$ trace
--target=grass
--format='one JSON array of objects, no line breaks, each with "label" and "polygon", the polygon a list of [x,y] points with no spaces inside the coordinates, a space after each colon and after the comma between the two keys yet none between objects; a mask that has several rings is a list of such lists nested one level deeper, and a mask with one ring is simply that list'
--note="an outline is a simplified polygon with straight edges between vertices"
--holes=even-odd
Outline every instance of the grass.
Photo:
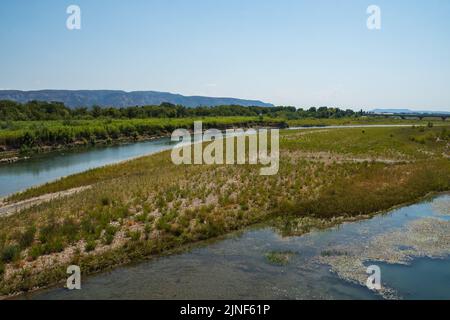
[{"label": "grass", "polygon": [[381,125],[390,124],[408,124],[420,126],[427,126],[429,122],[434,124],[432,125],[448,125],[448,120],[445,121],[440,118],[426,118],[421,120],[416,118],[408,118],[404,119],[398,118],[386,118],[382,116],[372,116],[368,117],[367,116],[363,117],[341,118],[332,119],[304,118],[302,119],[286,120],[290,127],[303,126],[320,126],[343,125]]},{"label": "grass", "polygon": [[53,283],[66,277],[65,268],[71,264],[79,265],[85,274],[108,269],[116,265],[151,257],[199,241],[216,237],[261,222],[274,221],[276,226],[284,225],[286,230],[307,232],[315,227],[328,227],[343,220],[388,209],[394,206],[416,200],[431,192],[450,191],[450,162],[448,157],[449,129],[435,127],[373,128],[357,129],[282,131],[280,142],[280,171],[275,176],[259,176],[259,166],[242,165],[238,166],[174,166],[170,159],[170,151],[119,164],[96,169],[59,180],[14,196],[9,200],[18,200],[79,186],[92,185],[90,189],[63,199],[57,199],[0,220],[0,265],[4,268],[0,289],[0,293],[7,294]]},{"label": "grass", "polygon": [[317,152],[324,151],[333,153],[379,157],[408,160],[409,159],[424,159],[429,157],[429,153],[441,153],[445,151],[446,143],[433,143],[438,139],[444,141],[448,141],[450,133],[450,126],[428,128],[421,126],[414,126],[410,127],[390,128],[360,128],[340,130],[315,129],[321,134],[315,134],[305,135],[300,131],[296,134],[285,135],[283,143],[286,148],[290,150],[296,150],[301,146],[302,150]]}]

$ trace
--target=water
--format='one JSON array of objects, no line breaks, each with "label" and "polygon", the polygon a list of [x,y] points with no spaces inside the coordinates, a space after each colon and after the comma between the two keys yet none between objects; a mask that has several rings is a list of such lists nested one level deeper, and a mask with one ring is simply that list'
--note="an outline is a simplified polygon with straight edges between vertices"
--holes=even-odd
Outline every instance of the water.
[{"label": "water", "polygon": [[[147,142],[141,142],[129,144],[87,149],[74,152],[56,152],[34,157],[31,159],[10,164],[0,165],[0,198],[29,188],[38,185],[53,181],[63,177],[106,165],[169,149],[174,143],[170,141],[170,138],[163,138]],[[389,127],[410,126],[408,125],[351,125],[347,126],[326,126],[327,129],[355,128],[364,127]],[[322,127],[296,127],[289,129],[296,130],[305,129],[324,128]]]},{"label": "water", "polygon": [[103,166],[141,156],[169,149],[173,144],[168,137],[151,141],[105,147],[95,148],[74,152],[57,152],[35,157],[27,160],[9,164],[0,165],[0,197],[21,191],[34,186],[42,184],[73,174],[78,173],[94,168]]},{"label": "water", "polygon": [[407,266],[387,264],[378,264],[384,271],[384,277],[385,281],[392,284],[397,290],[400,296],[406,299],[428,299],[439,300],[441,299],[450,300],[450,259],[436,259],[420,258],[412,262],[411,266]]},{"label": "water", "polygon": [[[254,228],[196,248],[185,253],[154,259],[131,266],[118,268],[113,271],[85,278],[82,282],[82,290],[70,291],[60,287],[56,287],[19,297],[29,299],[381,299],[382,296],[360,285],[342,279],[330,271],[330,267],[317,262],[317,258],[325,251],[337,245],[364,245],[369,238],[404,226],[408,223],[430,217],[448,220],[437,208],[436,204],[450,207],[450,195],[442,195],[432,200],[401,208],[365,221],[345,224],[325,231],[315,232],[301,236],[282,237],[273,229],[269,227]],[[440,259],[421,258],[413,260],[410,266],[372,262],[381,267],[383,284],[395,290],[402,299],[450,299],[450,258]],[[266,254],[273,251],[293,253],[292,257],[287,265],[274,265],[267,260]]]}]

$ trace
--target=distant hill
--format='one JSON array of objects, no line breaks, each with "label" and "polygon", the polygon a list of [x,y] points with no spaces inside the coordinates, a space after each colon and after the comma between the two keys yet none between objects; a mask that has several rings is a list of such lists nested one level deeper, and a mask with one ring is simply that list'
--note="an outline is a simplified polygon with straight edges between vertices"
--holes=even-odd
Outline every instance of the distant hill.
[{"label": "distant hill", "polygon": [[405,109],[375,109],[370,112],[377,113],[381,113],[400,114],[445,114],[449,114],[450,116],[450,112],[444,111],[431,111],[421,110],[421,111]]},{"label": "distant hill", "polygon": [[221,98],[197,96],[186,96],[164,92],[148,91],[141,91],[129,92],[114,90],[51,90],[29,91],[7,90],[0,90],[0,100],[10,100],[23,103],[33,100],[62,102],[67,106],[71,108],[82,107],[89,107],[96,105],[103,107],[121,107],[151,105],[159,105],[164,102],[180,105],[187,107],[230,105],[253,106],[272,107],[272,104],[256,100],[250,100],[231,98]]}]

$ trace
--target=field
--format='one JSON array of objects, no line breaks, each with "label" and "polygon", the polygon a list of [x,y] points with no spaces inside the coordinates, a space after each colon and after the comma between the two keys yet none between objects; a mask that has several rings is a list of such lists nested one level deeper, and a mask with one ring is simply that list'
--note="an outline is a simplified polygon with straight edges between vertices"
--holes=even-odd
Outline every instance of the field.
[{"label": "field", "polygon": [[189,244],[216,237],[258,223],[270,223],[284,234],[301,234],[315,228],[324,228],[346,220],[359,219],[394,206],[414,201],[430,193],[450,190],[449,126],[423,126],[395,128],[363,128],[292,130],[282,130],[280,140],[280,171],[275,176],[259,176],[259,166],[249,165],[176,166],[172,164],[169,151],[75,175],[10,197],[9,202],[28,199],[36,196],[84,186],[91,186],[86,190],[63,199],[56,199],[9,217],[0,218],[0,270],[1,276],[0,293],[4,295],[49,285],[65,279],[67,265],[78,264],[84,274],[102,271],[115,266],[171,252]]},{"label": "field", "polygon": [[407,118],[403,119],[399,118],[388,118],[381,116],[364,116],[360,117],[355,117],[333,118],[322,119],[318,118],[307,118],[288,120],[287,121],[290,127],[303,126],[325,126],[348,125],[382,125],[391,124],[389,125],[397,124],[395,125],[408,124],[422,126],[427,126],[429,122],[435,125],[447,125],[449,124],[448,120],[442,120],[441,118],[433,117],[426,118],[422,119],[412,118]]}]

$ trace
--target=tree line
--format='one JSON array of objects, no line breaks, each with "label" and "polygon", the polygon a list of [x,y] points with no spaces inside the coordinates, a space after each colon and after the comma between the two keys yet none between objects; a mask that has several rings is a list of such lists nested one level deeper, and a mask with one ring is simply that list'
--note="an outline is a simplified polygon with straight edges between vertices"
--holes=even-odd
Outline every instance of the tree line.
[{"label": "tree line", "polygon": [[56,120],[86,120],[106,118],[117,119],[172,118],[205,117],[248,116],[267,116],[277,118],[295,119],[308,118],[336,118],[360,116],[364,114],[364,111],[356,112],[350,109],[344,110],[339,108],[319,107],[313,107],[306,109],[292,107],[288,106],[268,107],[229,105],[210,107],[204,107],[190,108],[169,103],[163,103],[159,105],[139,106],[134,106],[123,108],[104,107],[94,106],[89,108],[85,107],[81,107],[72,109],[59,102],[54,102],[32,101],[26,103],[22,103],[6,100],[0,100],[0,120],[5,121],[33,121]]}]

